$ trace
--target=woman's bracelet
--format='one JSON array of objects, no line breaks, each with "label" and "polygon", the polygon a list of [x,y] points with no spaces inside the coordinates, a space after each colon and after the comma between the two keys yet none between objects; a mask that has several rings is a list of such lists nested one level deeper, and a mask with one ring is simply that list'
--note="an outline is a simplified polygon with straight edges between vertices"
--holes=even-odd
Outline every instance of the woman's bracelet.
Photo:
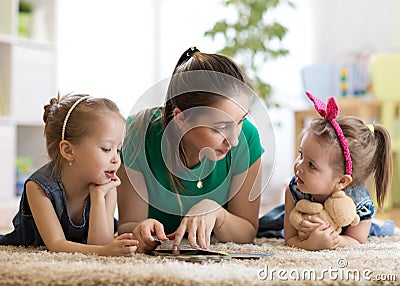
[{"label": "woman's bracelet", "polygon": [[222,227],[225,222],[226,218],[226,212],[224,209],[224,217],[222,222],[219,226],[216,231],[221,231]]}]

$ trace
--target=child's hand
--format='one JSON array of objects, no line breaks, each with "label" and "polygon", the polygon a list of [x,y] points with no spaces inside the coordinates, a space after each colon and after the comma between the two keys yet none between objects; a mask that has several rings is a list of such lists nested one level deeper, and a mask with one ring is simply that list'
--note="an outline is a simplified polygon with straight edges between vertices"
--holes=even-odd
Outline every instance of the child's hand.
[{"label": "child's hand", "polygon": [[326,224],[324,225],[320,225],[313,230],[309,236],[308,240],[312,243],[313,247],[312,251],[313,250],[317,250],[328,249],[332,250],[336,249],[339,245],[339,233],[335,231],[332,227]]},{"label": "child's hand", "polygon": [[298,236],[300,240],[306,240],[314,229],[321,225],[327,225],[323,220],[318,217],[310,216],[308,216],[308,219],[303,220],[300,225],[298,231]]},{"label": "child's hand", "polygon": [[94,193],[100,193],[104,196],[111,190],[116,188],[117,187],[121,184],[119,177],[115,176],[114,177],[111,181],[110,181],[104,184],[99,185],[94,183],[89,186],[89,191],[91,194]]},{"label": "child's hand", "polygon": [[124,233],[115,238],[112,242],[104,246],[104,255],[109,256],[133,256],[136,252],[139,242],[140,241],[134,240],[132,238],[132,233]]}]

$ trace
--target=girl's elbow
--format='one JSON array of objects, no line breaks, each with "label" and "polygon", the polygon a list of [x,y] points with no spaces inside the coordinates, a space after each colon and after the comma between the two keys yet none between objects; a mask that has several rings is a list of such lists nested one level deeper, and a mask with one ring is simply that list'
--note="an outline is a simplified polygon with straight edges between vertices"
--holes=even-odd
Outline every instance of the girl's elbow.
[{"label": "girl's elbow", "polygon": [[286,246],[295,247],[297,246],[295,242],[296,240],[296,236],[284,236],[284,241]]},{"label": "girl's elbow", "polygon": [[100,245],[105,245],[113,241],[114,239],[114,235],[109,235],[105,236],[100,236],[92,238],[89,238],[88,236],[87,243],[89,245],[97,245],[102,246]]},{"label": "girl's elbow", "polygon": [[53,252],[59,252],[63,251],[61,246],[62,242],[60,244],[60,241],[51,241],[49,242],[45,242],[45,245],[48,251]]},{"label": "girl's elbow", "polygon": [[253,243],[255,238],[256,238],[257,230],[253,230],[249,232],[248,235],[245,236],[240,243],[243,244],[249,244]]},{"label": "girl's elbow", "polygon": [[[252,244],[254,242],[255,236],[249,237],[251,236],[247,237],[246,237],[239,240],[234,243],[243,244]],[[230,242],[228,241],[230,240],[226,241],[224,242]]]},{"label": "girl's elbow", "polygon": [[355,240],[359,242],[359,244],[365,244],[367,242],[367,238],[369,237],[364,237],[366,238],[357,239]]}]

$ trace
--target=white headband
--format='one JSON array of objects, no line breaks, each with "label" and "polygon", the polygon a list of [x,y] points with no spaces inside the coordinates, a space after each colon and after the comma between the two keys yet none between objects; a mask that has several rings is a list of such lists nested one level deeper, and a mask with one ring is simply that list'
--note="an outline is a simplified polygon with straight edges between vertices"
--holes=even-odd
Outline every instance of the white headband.
[{"label": "white headband", "polygon": [[68,120],[72,112],[79,103],[86,99],[90,97],[91,96],[86,96],[79,98],[71,107],[67,113],[63,123],[62,131],[62,135],[61,140],[64,140],[65,136],[65,131],[67,123]]}]

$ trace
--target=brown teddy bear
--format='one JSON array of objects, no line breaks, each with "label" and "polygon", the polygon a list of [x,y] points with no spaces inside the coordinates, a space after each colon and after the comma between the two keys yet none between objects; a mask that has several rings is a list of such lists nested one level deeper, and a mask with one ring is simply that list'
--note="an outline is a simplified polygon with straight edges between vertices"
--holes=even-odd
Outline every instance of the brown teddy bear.
[{"label": "brown teddy bear", "polygon": [[335,192],[329,197],[325,201],[323,205],[317,202],[312,202],[305,199],[299,200],[291,212],[289,218],[292,225],[298,230],[302,221],[311,215],[320,218],[334,228],[340,234],[342,227],[350,225],[354,226],[359,223],[360,219],[356,212],[356,207],[352,199],[346,195],[344,191],[339,190]]}]

